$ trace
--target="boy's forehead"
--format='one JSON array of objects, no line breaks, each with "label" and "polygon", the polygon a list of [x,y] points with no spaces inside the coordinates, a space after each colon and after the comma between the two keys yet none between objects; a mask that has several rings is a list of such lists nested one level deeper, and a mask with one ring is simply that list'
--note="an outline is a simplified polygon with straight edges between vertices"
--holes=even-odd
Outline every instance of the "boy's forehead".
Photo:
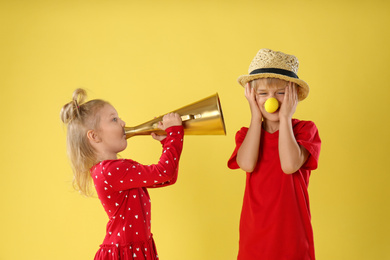
[{"label": "boy's forehead", "polygon": [[255,80],[254,83],[254,87],[257,89],[266,89],[281,88],[285,88],[288,83],[287,81],[281,80],[276,80],[263,79],[259,80]]}]

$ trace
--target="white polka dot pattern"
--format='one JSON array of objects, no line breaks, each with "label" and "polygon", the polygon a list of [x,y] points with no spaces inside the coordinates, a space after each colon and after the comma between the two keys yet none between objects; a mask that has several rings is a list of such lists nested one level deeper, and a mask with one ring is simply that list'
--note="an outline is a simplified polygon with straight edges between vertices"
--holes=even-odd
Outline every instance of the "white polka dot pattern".
[{"label": "white polka dot pattern", "polygon": [[175,126],[166,129],[167,137],[161,142],[163,146],[163,152],[157,164],[149,165],[143,165],[129,159],[108,160],[95,165],[91,170],[91,174],[100,200],[110,220],[106,226],[107,234],[100,249],[96,254],[95,259],[158,259],[151,231],[151,201],[148,193],[147,188],[158,187],[162,187],[174,184],[177,178],[178,166],[183,144],[183,130],[182,126]]}]

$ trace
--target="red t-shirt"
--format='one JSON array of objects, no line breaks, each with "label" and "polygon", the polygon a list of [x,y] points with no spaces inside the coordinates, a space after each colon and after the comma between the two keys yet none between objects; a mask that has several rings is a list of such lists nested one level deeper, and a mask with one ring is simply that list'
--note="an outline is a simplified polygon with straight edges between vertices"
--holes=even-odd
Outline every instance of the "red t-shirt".
[{"label": "red t-shirt", "polygon": [[98,196],[109,218],[109,221],[106,228],[106,235],[102,245],[95,256],[95,260],[133,259],[158,259],[157,253],[151,231],[151,210],[150,199],[147,188],[161,187],[173,184],[177,181],[178,166],[183,144],[183,136],[184,132],[182,126],[174,126],[166,129],[167,137],[161,142],[163,146],[163,151],[158,163],[151,165],[143,165],[128,159],[107,160],[100,163],[91,168],[91,175],[93,179]]},{"label": "red t-shirt", "polygon": [[[309,204],[308,185],[311,171],[317,168],[321,143],[317,128],[313,122],[293,119],[293,130],[297,143],[307,149],[310,154],[307,160],[299,170],[292,174],[286,174],[282,172],[278,150],[279,131],[271,134],[262,129],[260,146],[259,159],[253,173],[247,173],[245,191],[241,215],[238,260],[285,260],[315,260],[313,236]],[[239,169],[236,160],[237,153],[249,129],[244,127],[236,133],[236,147],[228,163],[228,167],[232,169]]]}]

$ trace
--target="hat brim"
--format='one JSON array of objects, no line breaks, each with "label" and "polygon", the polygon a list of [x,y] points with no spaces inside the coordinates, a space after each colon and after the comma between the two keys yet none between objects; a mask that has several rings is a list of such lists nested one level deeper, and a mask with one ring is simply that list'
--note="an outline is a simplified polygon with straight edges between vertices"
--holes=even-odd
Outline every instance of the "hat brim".
[{"label": "hat brim", "polygon": [[276,78],[296,83],[299,87],[298,96],[298,100],[301,101],[305,99],[308,95],[310,90],[308,84],[304,81],[300,79],[287,76],[279,74],[271,73],[263,73],[259,74],[247,75],[242,75],[237,79],[238,83],[244,87],[249,82],[256,79],[265,78]]}]

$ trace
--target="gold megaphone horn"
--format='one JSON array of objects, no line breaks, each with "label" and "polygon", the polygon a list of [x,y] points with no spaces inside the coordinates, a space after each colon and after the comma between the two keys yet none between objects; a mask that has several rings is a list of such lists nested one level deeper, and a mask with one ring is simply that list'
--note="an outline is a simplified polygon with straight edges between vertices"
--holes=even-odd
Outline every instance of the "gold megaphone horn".
[{"label": "gold megaphone horn", "polygon": [[[184,133],[190,135],[225,135],[226,133],[224,121],[218,93],[216,94],[186,106],[172,112],[178,113],[181,117],[183,122]],[[126,139],[138,135],[148,135],[153,132],[159,134],[166,134],[166,132],[158,128],[158,122],[161,121],[163,116],[159,117],[134,127],[125,127]]]}]

